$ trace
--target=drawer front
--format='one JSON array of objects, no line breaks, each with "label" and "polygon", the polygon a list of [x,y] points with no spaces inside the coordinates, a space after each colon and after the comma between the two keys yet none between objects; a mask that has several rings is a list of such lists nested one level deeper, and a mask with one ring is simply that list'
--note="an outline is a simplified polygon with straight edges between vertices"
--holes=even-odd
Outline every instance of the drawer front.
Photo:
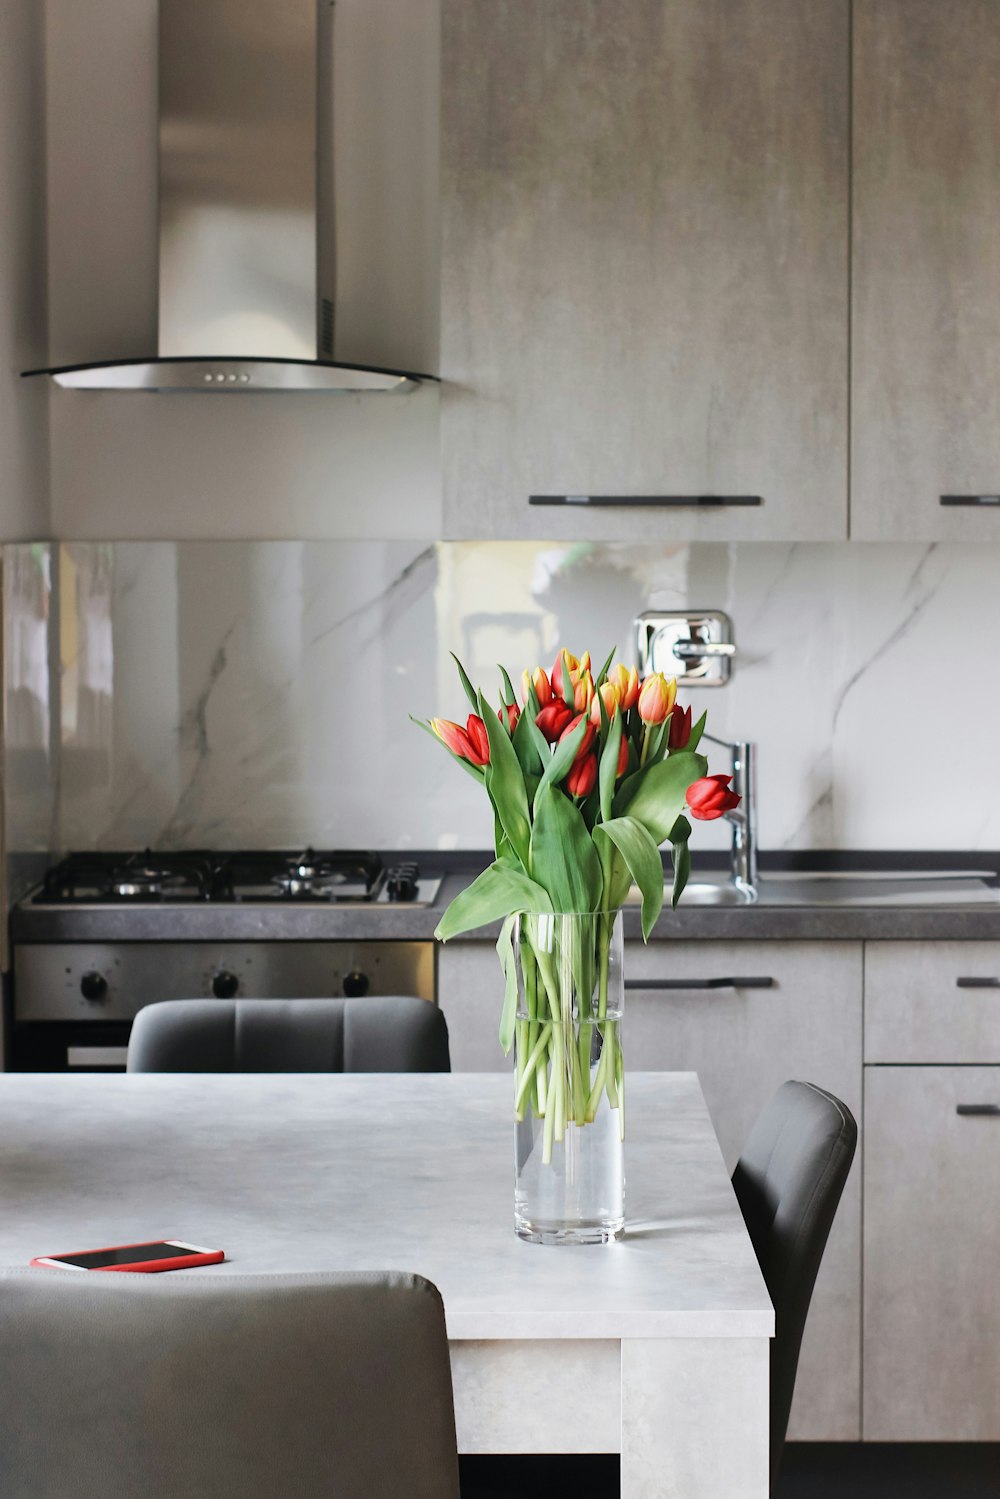
[{"label": "drawer front", "polygon": [[[790,1078],[815,1082],[839,1095],[861,1119],[862,960],[860,943],[686,942],[626,944],[624,1044],[627,1068],[697,1071],[729,1170],[733,1168],[756,1116],[780,1084]],[[789,1435],[798,1440],[857,1440],[860,1434],[860,1168],[850,1174],[824,1257],[805,1330]]]},{"label": "drawer front", "polygon": [[965,942],[895,943],[884,942],[865,945],[865,1061],[875,1063],[1000,1063],[1000,943]]},{"label": "drawer front", "polygon": [[997,1296],[997,1238],[1000,1225],[1000,1067],[885,1067],[866,1068],[864,1178],[864,1439],[874,1441],[1000,1441],[1000,1303]]}]

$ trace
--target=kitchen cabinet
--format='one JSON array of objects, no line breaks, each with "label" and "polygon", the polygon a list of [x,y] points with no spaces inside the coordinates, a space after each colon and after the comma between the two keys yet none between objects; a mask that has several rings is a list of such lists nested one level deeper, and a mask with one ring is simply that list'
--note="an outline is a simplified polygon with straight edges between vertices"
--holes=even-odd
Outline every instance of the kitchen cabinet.
[{"label": "kitchen cabinet", "polygon": [[991,1063],[1000,1064],[1000,944],[993,942],[874,942],[865,945],[865,1063]]},{"label": "kitchen cabinet", "polygon": [[[445,537],[640,539],[844,539],[847,531],[847,380],[849,0],[631,0],[613,7],[595,0],[443,0],[442,125],[442,453]],[[528,506],[529,496],[759,497],[760,505],[603,508]]]},{"label": "kitchen cabinet", "polygon": [[[864,1178],[864,1438],[876,1441],[1000,1441],[1000,1364],[997,1359],[1000,1318],[997,1294],[996,1247],[1000,1210],[1000,1066],[874,1066],[866,1068]],[[997,1106],[999,1114],[959,1115],[958,1105]]]},{"label": "kitchen cabinet", "polygon": [[1000,496],[1000,195],[1000,114],[996,106],[996,81],[1000,68],[1000,13],[993,0],[854,0],[853,132],[852,536],[862,539],[1000,539],[1000,505],[941,505],[941,496]]},{"label": "kitchen cabinet", "polygon": [[[730,1172],[755,1118],[778,1085],[790,1077],[814,1081],[840,1095],[860,1118],[862,1061],[862,956],[860,943],[706,942],[627,943],[624,1042],[627,1066],[647,1070],[693,1070],[698,1073]],[[860,1169],[853,1170],[849,1179],[819,1276],[804,1339],[789,1435],[801,1440],[857,1440],[860,1435]],[[456,942],[439,949],[438,998],[448,1021],[454,1070],[507,1070],[496,1038],[503,984],[491,942]],[[735,980],[731,988],[704,988],[719,978]]]}]

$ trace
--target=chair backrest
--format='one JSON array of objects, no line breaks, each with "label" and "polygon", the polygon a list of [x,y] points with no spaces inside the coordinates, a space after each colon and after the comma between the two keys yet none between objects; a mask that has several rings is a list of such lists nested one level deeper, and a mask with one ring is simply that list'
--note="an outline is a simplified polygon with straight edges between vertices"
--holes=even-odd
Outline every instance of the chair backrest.
[{"label": "chair backrest", "polygon": [[450,1367],[442,1299],[434,1286],[419,1276],[402,1274],[229,1275],[208,1271],[140,1275],[40,1270],[0,1271],[0,1412],[0,1493],[21,1499],[130,1499],[143,1494],[169,1499],[388,1499],[458,1499],[458,1469]]},{"label": "chair backrest", "polygon": [[858,1127],[849,1109],[831,1094],[812,1084],[790,1081],[781,1086],[755,1122],[733,1176],[733,1185],[775,1310],[776,1332],[771,1351],[771,1476],[774,1484],[785,1438],[805,1320],[827,1239],[855,1152]]},{"label": "chair backrest", "polygon": [[447,1023],[437,1005],[409,996],[353,999],[265,1000],[171,1000],[147,1005],[135,1018],[129,1042],[127,1066],[129,1072],[315,1072],[446,1072],[450,1070]]}]

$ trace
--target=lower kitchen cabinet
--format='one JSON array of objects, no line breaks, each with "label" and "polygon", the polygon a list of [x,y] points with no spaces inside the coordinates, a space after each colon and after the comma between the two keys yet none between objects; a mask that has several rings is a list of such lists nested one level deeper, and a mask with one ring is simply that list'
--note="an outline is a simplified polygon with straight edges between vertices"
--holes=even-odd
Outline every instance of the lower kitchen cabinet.
[{"label": "lower kitchen cabinet", "polygon": [[[690,942],[627,943],[624,1041],[627,1066],[643,1070],[692,1070],[698,1073],[730,1171],[757,1114],[780,1083],[792,1077],[815,1082],[841,1096],[860,1119],[862,1060],[862,956],[860,943]],[[857,1166],[850,1175],[817,1284],[804,1339],[789,1436],[799,1440],[857,1440],[860,1436],[861,1172]],[[491,1071],[507,1069],[497,1038],[503,984],[492,943],[456,942],[439,950],[438,994],[449,1025],[453,1070]]]},{"label": "lower kitchen cabinet", "polygon": [[959,1106],[1000,1107],[1000,1066],[903,1066],[866,1067],[864,1183],[864,1439],[875,1441],[1000,1441],[1000,1297],[997,1290],[1000,1223],[1000,1114],[958,1114]]}]

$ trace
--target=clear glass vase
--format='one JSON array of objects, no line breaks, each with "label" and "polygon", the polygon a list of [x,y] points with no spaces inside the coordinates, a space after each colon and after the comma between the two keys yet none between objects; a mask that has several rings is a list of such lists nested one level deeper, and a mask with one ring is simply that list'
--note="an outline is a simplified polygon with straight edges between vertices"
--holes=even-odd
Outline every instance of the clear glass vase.
[{"label": "clear glass vase", "polygon": [[624,1060],[622,1046],[623,992],[621,917],[619,912],[564,915],[520,915],[513,931],[519,983],[515,1039],[515,1231],[522,1239],[545,1244],[605,1244],[621,1237],[624,1230]]}]

